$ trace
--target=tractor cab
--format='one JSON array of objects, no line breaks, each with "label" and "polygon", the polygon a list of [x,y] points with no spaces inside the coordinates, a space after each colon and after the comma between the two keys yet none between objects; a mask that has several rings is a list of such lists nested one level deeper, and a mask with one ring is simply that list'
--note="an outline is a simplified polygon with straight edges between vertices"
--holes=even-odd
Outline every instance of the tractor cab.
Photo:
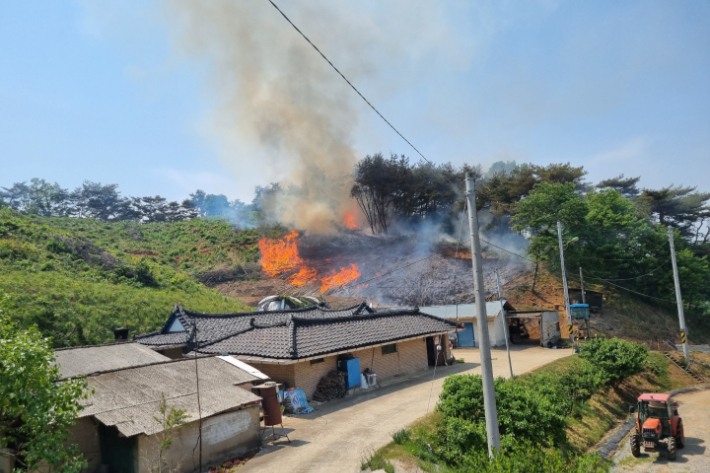
[{"label": "tractor cab", "polygon": [[669,394],[645,393],[638,397],[636,406],[630,406],[630,412],[637,411],[636,422],[636,432],[631,439],[632,455],[639,456],[641,447],[648,452],[658,451],[661,441],[665,440],[668,447],[669,459],[674,460],[676,448],[682,448],[684,440],[682,421],[679,416],[676,402],[671,402]]}]

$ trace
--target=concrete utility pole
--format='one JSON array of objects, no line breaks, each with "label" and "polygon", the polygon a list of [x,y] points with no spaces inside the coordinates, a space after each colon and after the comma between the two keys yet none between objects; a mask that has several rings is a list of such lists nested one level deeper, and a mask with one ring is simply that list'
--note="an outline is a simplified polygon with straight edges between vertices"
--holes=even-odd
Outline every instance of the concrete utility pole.
[{"label": "concrete utility pole", "polygon": [[470,227],[470,239],[472,255],[473,283],[477,314],[477,326],[479,337],[479,350],[481,361],[483,392],[489,456],[493,457],[494,453],[500,450],[500,438],[491,360],[490,343],[485,302],[481,249],[479,238],[479,230],[475,200],[475,189],[474,180],[470,173],[466,173],[465,179],[469,221]]},{"label": "concrete utility pole", "polygon": [[568,288],[566,274],[566,270],[564,258],[564,249],[562,237],[562,224],[558,220],[557,225],[559,246],[564,290],[565,307],[568,327],[567,328],[570,339],[573,346],[573,355],[574,353],[574,336],[573,331]]},{"label": "concrete utility pole", "polygon": [[582,302],[584,304],[586,304],[586,298],[584,289],[584,285],[582,268],[580,265],[579,269],[580,277],[581,288]]},{"label": "concrete utility pole", "polygon": [[505,312],[503,302],[503,296],[502,289],[500,281],[498,269],[496,269],[496,280],[501,310],[502,323],[503,323],[507,354],[509,363],[510,375],[511,379],[514,377],[509,347],[509,338],[507,322],[505,318]]},{"label": "concrete utility pole", "polygon": [[669,239],[671,256],[677,304],[678,313],[680,328],[681,342],[683,345],[683,350],[686,361],[690,361],[689,347],[687,341],[687,331],[684,316],[683,304],[680,285],[675,252],[673,230],[671,226],[667,227]]}]

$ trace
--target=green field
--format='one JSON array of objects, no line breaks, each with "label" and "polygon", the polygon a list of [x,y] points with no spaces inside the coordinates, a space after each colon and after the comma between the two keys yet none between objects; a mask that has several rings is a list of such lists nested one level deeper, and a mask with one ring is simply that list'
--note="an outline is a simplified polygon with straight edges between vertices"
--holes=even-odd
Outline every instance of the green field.
[{"label": "green field", "polygon": [[134,222],[107,223],[92,219],[50,218],[23,215],[4,208],[0,213],[0,291],[8,295],[12,301],[11,315],[24,326],[36,324],[45,335],[52,337],[56,346],[99,343],[113,339],[112,329],[126,326],[132,334],[158,329],[177,303],[196,311],[216,312],[249,310],[248,305],[224,296],[197,281],[215,271],[246,278],[248,271],[254,272],[259,255],[257,241],[262,234],[277,235],[282,231],[278,228],[239,230],[224,221],[195,219],[186,222],[141,224]]}]

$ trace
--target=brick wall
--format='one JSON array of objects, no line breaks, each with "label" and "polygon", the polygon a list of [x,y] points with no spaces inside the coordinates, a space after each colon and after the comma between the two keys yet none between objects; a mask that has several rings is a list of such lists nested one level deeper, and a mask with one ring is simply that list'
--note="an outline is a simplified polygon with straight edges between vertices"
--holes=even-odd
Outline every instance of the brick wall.
[{"label": "brick wall", "polygon": [[399,374],[428,368],[426,344],[424,337],[395,344],[398,350],[394,353],[383,355],[381,346],[353,352],[354,357],[360,358],[360,366],[362,372],[367,368],[377,373],[378,380]]},{"label": "brick wall", "polygon": [[[423,337],[413,340],[397,343],[397,352],[383,355],[381,346],[352,352],[353,356],[360,359],[360,370],[363,371],[368,368],[377,373],[379,379],[417,370],[427,369],[428,365],[426,348],[426,344]],[[295,364],[295,376],[296,386],[303,390],[307,398],[311,399],[321,378],[330,371],[337,369],[337,355],[325,357],[323,363],[311,364],[310,360]]]},{"label": "brick wall", "polygon": [[295,364],[280,364],[260,363],[248,362],[248,364],[270,377],[274,382],[285,383],[290,387],[301,387],[296,384],[295,369]]},{"label": "brick wall", "polygon": [[311,364],[311,361],[305,361],[295,364],[295,368],[297,387],[301,388],[306,395],[307,399],[311,399],[319,381],[324,376],[329,372],[337,369],[337,356],[330,356],[325,358],[322,363]]}]

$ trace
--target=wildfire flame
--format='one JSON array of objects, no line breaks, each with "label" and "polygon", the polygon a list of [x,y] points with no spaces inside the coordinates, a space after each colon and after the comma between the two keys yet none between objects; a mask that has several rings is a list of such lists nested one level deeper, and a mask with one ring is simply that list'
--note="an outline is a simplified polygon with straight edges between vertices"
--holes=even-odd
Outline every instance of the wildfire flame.
[{"label": "wildfire flame", "polygon": [[296,287],[301,287],[315,280],[317,276],[317,270],[314,269],[307,266],[302,266],[298,272],[288,278],[288,282],[292,285]]},{"label": "wildfire flame", "polygon": [[272,239],[264,237],[259,240],[259,247],[261,254],[261,265],[264,272],[273,277],[298,268],[304,264],[303,260],[299,255],[297,243],[298,233],[293,231],[282,239]]},{"label": "wildfire flame", "polygon": [[331,274],[320,279],[322,284],[320,290],[321,293],[326,292],[327,290],[347,284],[357,279],[361,276],[358,266],[354,263],[352,263],[349,268],[341,267],[339,272],[334,272]]},{"label": "wildfire flame", "polygon": [[359,228],[359,227],[356,222],[356,218],[354,214],[350,213],[346,213],[344,217],[344,224],[347,228],[351,229],[355,229]]},{"label": "wildfire flame", "polygon": [[[295,230],[281,239],[272,239],[264,237],[260,239],[259,244],[262,270],[271,278],[298,270],[293,274],[286,279],[293,287],[300,287],[318,280],[318,271],[300,257],[298,249],[298,234]],[[321,285],[320,292],[322,293],[334,288],[342,286],[358,279],[361,275],[358,266],[352,262],[349,267],[341,267],[339,272],[333,271],[327,275],[320,278]],[[331,261],[327,258],[326,262]]]}]

